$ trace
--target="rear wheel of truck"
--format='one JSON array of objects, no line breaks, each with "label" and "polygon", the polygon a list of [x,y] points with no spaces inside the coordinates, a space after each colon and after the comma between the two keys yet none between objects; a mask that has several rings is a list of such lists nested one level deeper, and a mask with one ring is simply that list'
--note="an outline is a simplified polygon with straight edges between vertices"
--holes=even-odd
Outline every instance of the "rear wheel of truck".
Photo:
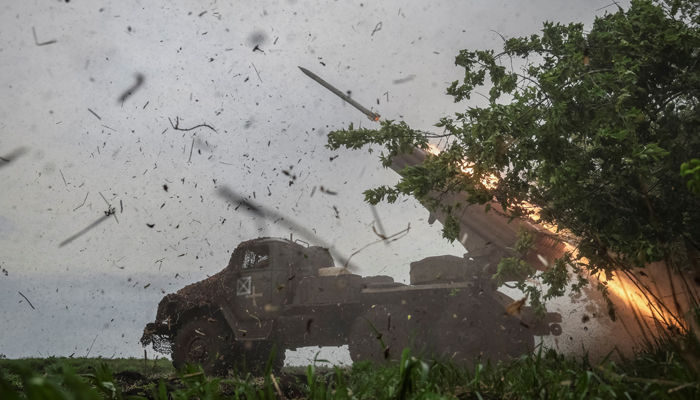
[{"label": "rear wheel of truck", "polygon": [[176,369],[180,369],[187,363],[201,365],[206,375],[222,375],[227,373],[227,366],[232,365],[240,355],[240,351],[235,350],[240,346],[234,341],[233,334],[223,321],[210,318],[204,318],[190,321],[177,331],[173,342],[172,355],[173,365]]},{"label": "rear wheel of truck", "polygon": [[414,344],[418,344],[422,342],[416,335],[416,324],[411,322],[409,312],[400,306],[392,305],[382,305],[366,311],[354,321],[350,331],[349,340],[349,351],[353,362],[370,360],[376,363],[380,363],[390,359],[400,359],[404,349]]}]

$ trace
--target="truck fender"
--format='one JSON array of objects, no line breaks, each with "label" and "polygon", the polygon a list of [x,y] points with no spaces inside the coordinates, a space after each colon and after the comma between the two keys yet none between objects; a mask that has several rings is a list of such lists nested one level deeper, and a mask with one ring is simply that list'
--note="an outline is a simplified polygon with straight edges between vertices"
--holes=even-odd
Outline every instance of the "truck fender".
[{"label": "truck fender", "polygon": [[239,336],[236,331],[237,327],[237,321],[230,308],[225,305],[220,303],[219,305],[219,309],[224,317],[228,325],[232,332],[234,332],[234,337],[238,337]]}]

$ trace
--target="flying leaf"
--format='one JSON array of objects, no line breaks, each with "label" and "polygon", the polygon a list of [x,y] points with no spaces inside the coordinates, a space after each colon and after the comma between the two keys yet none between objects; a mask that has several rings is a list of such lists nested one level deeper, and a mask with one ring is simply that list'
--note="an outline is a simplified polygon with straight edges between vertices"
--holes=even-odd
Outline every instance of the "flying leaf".
[{"label": "flying leaf", "polygon": [[528,297],[528,295],[525,296],[525,297],[510,304],[506,309],[506,314],[509,315],[513,315],[517,313],[519,314],[520,313],[522,308],[526,302]]}]

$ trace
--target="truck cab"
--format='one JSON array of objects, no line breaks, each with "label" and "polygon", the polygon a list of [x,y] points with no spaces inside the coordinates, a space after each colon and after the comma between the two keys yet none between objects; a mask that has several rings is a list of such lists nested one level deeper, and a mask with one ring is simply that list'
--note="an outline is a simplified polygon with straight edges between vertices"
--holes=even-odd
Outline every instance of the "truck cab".
[{"label": "truck cab", "polygon": [[[247,353],[251,362],[264,360],[272,345],[281,344],[281,337],[275,330],[279,320],[291,306],[305,304],[308,300],[308,279],[319,275],[319,271],[334,267],[333,260],[328,250],[317,246],[306,246],[281,238],[259,238],[241,243],[234,251],[227,266],[220,272],[206,279],[187,286],[172,294],[166,295],[159,304],[155,322],[147,324],[140,342],[145,346],[151,344],[157,352],[172,355],[174,365],[178,368],[188,362],[201,363],[208,372],[220,371],[223,366],[229,364],[218,355],[225,355],[231,358],[239,358]],[[279,357],[277,364],[282,364],[284,349]]]},{"label": "truck cab", "polygon": [[240,340],[264,340],[270,337],[276,319],[285,314],[286,307],[308,303],[308,296],[303,295],[308,292],[300,289],[312,278],[319,275],[319,270],[333,267],[333,260],[328,250],[318,247],[306,247],[286,239],[266,238],[249,242],[238,247],[232,256],[229,265],[235,279],[235,290],[229,290],[221,294],[216,303],[236,335]]}]

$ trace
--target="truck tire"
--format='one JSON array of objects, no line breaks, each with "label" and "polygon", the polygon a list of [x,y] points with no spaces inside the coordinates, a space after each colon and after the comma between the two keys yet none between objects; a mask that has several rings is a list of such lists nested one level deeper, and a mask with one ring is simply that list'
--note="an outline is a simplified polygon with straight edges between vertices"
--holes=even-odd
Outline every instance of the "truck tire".
[{"label": "truck tire", "polygon": [[233,335],[228,327],[222,321],[209,318],[202,318],[188,322],[177,331],[173,340],[172,355],[173,365],[176,369],[180,369],[187,363],[201,365],[206,375],[221,375],[227,373],[227,366],[232,365],[240,355],[240,351],[236,351],[239,346],[234,340]]},{"label": "truck tire", "polygon": [[505,315],[505,311],[502,306],[493,304],[489,305],[479,302],[470,301],[453,304],[446,309],[433,327],[431,336],[434,350],[437,358],[465,365],[471,368],[477,359],[484,363],[488,360],[495,362],[502,360],[507,360],[523,354],[534,346],[534,336],[524,327],[520,325],[517,318]]},{"label": "truck tire", "polygon": [[350,331],[349,340],[349,351],[353,362],[357,362],[370,360],[377,364],[393,359],[400,359],[404,349],[415,343],[421,343],[420,339],[415,337],[414,329],[417,325],[410,322],[408,311],[397,305],[382,305],[366,311],[354,321]]}]

